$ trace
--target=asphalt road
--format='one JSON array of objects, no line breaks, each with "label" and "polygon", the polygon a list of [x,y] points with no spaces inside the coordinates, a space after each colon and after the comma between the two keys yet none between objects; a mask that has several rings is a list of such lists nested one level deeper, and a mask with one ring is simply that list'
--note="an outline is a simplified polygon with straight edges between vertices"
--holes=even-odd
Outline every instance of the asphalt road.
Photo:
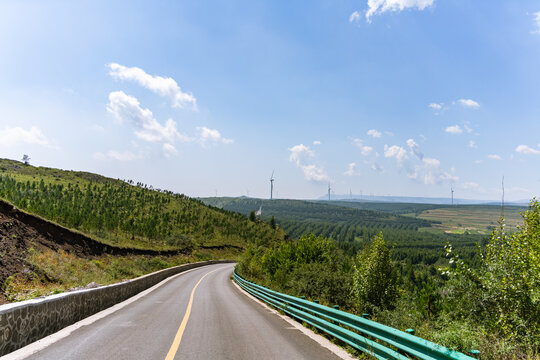
[{"label": "asphalt road", "polygon": [[180,275],[123,308],[89,325],[78,328],[68,336],[27,358],[30,359],[116,359],[142,360],[155,359],[298,359],[339,359],[333,353],[302,333],[280,317],[254,302],[232,284],[230,278],[234,264],[219,264],[198,268]]}]

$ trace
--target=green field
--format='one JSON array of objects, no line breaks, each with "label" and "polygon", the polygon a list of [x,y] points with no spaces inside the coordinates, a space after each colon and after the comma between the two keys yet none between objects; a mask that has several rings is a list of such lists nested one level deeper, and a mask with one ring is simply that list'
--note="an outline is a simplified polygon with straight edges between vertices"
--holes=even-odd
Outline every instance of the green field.
[{"label": "green field", "polygon": [[[501,208],[498,206],[482,205],[461,205],[457,206],[445,206],[440,208],[425,210],[417,215],[413,213],[404,215],[427,220],[435,222],[429,227],[420,229],[420,231],[439,232],[458,234],[470,233],[473,234],[489,234],[498,224],[501,214]],[[526,210],[526,207],[516,206],[505,207],[504,214],[504,222],[507,229],[514,232],[519,224],[523,222],[520,213]]]}]

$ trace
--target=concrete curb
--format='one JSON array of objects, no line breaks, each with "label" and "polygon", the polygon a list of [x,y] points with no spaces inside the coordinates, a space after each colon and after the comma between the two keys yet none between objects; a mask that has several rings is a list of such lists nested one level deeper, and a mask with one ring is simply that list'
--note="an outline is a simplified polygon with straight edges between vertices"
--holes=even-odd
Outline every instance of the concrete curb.
[{"label": "concrete curb", "polygon": [[64,293],[0,306],[0,356],[7,354],[45,337],[79,321],[125,300],[153,286],[171,276],[187,270],[207,265],[222,263],[232,263],[236,261],[224,260],[214,260],[209,261],[186,264],[162,270],[123,282],[96,288]]}]

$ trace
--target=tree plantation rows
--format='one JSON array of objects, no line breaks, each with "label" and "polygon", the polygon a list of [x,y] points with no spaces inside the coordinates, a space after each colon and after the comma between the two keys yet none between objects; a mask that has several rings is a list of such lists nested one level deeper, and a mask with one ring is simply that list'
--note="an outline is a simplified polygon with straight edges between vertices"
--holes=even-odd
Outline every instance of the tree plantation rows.
[{"label": "tree plantation rows", "polygon": [[[431,222],[427,220],[397,215],[389,213],[338,206],[321,202],[294,200],[267,200],[244,198],[203,198],[202,201],[210,205],[216,206],[228,210],[242,213],[247,215],[252,211],[256,211],[261,208],[263,219],[270,219],[272,215],[277,219],[285,219],[292,222],[306,222],[306,228],[310,222],[339,224],[345,224],[363,227],[382,228],[392,228],[416,230],[421,227],[431,227]],[[304,229],[300,229],[296,233],[301,234]]]},{"label": "tree plantation rows", "polygon": [[177,194],[148,189],[141,184],[135,186],[119,181],[89,182],[80,184],[69,181],[57,183],[33,180],[24,181],[9,175],[0,175],[0,196],[18,207],[68,227],[85,232],[119,245],[141,247],[189,249],[194,246],[194,242],[209,245],[224,243],[230,245],[243,246],[246,241],[253,239],[267,240],[281,238],[285,235],[265,224],[250,222],[246,216],[220,209],[207,207],[199,201]]}]

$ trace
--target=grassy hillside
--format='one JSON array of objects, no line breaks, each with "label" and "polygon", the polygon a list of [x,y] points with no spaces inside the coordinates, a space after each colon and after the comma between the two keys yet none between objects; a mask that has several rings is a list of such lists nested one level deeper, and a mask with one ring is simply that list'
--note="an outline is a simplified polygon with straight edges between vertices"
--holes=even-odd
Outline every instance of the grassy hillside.
[{"label": "grassy hillside", "polygon": [[266,241],[283,239],[285,233],[262,222],[250,222],[246,216],[220,209],[207,206],[201,202],[183,195],[152,188],[144,184],[112,179],[89,173],[30,166],[13,160],[1,159],[0,164],[0,198],[5,199],[21,209],[75,230],[82,232],[104,243],[122,247],[160,250],[204,248],[229,246],[243,248],[248,241]]}]

